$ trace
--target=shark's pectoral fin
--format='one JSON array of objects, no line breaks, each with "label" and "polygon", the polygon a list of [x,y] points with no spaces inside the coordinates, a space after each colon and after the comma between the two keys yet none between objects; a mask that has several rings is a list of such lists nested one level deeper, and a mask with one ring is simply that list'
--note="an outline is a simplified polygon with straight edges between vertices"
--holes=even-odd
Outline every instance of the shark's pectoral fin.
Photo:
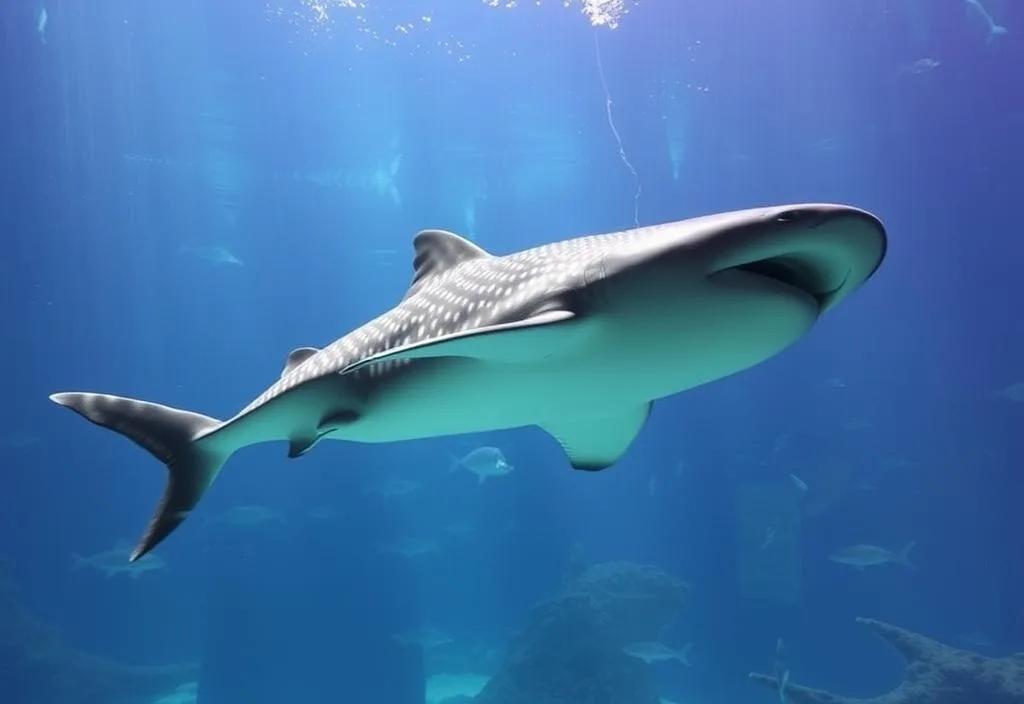
[{"label": "shark's pectoral fin", "polygon": [[443,357],[465,357],[498,363],[522,363],[546,358],[575,343],[578,338],[574,333],[582,331],[583,324],[572,311],[564,310],[547,310],[523,320],[463,331],[411,344],[372,356],[351,365],[340,372],[346,374],[375,364],[403,360]]},{"label": "shark's pectoral fin", "polygon": [[574,469],[596,471],[604,469],[615,463],[623,456],[644,426],[649,416],[652,404],[648,403],[641,407],[631,409],[616,416],[597,418],[589,418],[545,423],[542,428],[555,438],[563,447]]},{"label": "shark's pectoral fin", "polygon": [[322,436],[318,433],[310,436],[300,436],[289,439],[288,458],[293,459],[303,456],[311,450],[320,440]]},{"label": "shark's pectoral fin", "polygon": [[282,377],[290,372],[320,351],[319,349],[312,347],[300,347],[291,351],[286,359],[286,363],[281,373]]}]

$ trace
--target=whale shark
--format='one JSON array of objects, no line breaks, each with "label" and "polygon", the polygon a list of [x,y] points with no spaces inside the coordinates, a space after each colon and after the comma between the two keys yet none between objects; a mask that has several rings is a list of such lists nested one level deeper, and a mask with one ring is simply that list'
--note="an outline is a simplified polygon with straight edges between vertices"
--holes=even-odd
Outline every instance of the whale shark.
[{"label": "whale shark", "polygon": [[228,421],[145,401],[99,393],[67,392],[51,394],[50,400],[134,441],[167,466],[168,478],[163,496],[129,560],[138,560],[165,539],[189,516],[231,455],[243,447],[269,441],[287,441],[289,458],[302,457],[322,440],[380,443],[538,425],[560,443],[573,469],[596,471],[617,463],[641,431],[656,400],[726,377],[773,357],[804,337],[819,319],[869,279],[884,259],[888,238],[880,220],[864,210],[835,204],[800,204],[734,211],[618,232],[568,239],[504,255],[494,255],[452,232],[425,229],[414,237],[413,280],[403,299],[391,309],[322,348],[300,347],[289,353],[278,379]]}]

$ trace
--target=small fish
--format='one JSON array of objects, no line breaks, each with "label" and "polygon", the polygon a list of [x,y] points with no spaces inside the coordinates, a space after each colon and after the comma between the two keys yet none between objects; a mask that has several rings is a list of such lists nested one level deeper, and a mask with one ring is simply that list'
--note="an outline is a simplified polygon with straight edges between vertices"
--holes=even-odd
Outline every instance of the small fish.
[{"label": "small fish", "polygon": [[862,431],[867,430],[873,427],[873,423],[863,418],[855,417],[847,420],[842,423],[843,428],[848,431]]},{"label": "small fish", "polygon": [[25,450],[39,443],[41,439],[37,436],[20,432],[14,432],[9,434],[0,436],[0,450]]},{"label": "small fish", "polygon": [[995,397],[1004,399],[1014,403],[1024,403],[1024,382],[1016,382],[994,393]]},{"label": "small fish", "polygon": [[443,530],[448,535],[458,538],[467,538],[471,536],[475,533],[475,529],[472,524],[464,522],[456,522],[446,526]]},{"label": "small fish", "polygon": [[72,555],[72,569],[92,568],[103,572],[105,577],[110,578],[120,574],[126,574],[136,580],[143,573],[166,569],[166,562],[157,555],[150,555],[134,562],[129,562],[128,558],[132,551],[132,546],[126,541],[122,539],[117,541],[114,548],[86,557],[76,554]]},{"label": "small fish", "polygon": [[453,643],[452,639],[443,633],[433,629],[423,628],[410,631],[392,636],[393,639],[403,645],[415,645],[424,649],[429,649]]},{"label": "small fish", "polygon": [[381,485],[368,487],[364,490],[364,494],[378,494],[384,499],[390,499],[396,497],[406,496],[414,492],[420,488],[419,483],[401,479],[391,479]]},{"label": "small fish", "polygon": [[909,554],[915,545],[915,541],[911,541],[902,549],[897,552],[893,552],[885,548],[872,545],[855,545],[843,548],[828,556],[832,561],[856,567],[859,571],[866,567],[894,563],[913,570],[914,566],[908,559]]},{"label": "small fish", "polygon": [[320,521],[333,521],[342,517],[342,513],[336,509],[325,505],[319,505],[307,509],[305,513],[307,517]]},{"label": "small fish", "polygon": [[434,553],[440,553],[440,547],[435,541],[419,538],[407,538],[393,543],[378,546],[378,551],[395,553],[407,558],[412,558],[419,557]]},{"label": "small fish", "polygon": [[808,486],[802,479],[794,474],[790,474],[789,476],[792,482],[797,489],[802,493],[807,492]]},{"label": "small fish", "polygon": [[244,266],[244,262],[239,259],[229,250],[222,246],[182,246],[180,250],[181,254],[188,255],[218,265]]},{"label": "small fish", "polygon": [[937,59],[925,57],[905,66],[901,69],[901,73],[913,75],[919,75],[935,69],[941,64]]},{"label": "small fish", "polygon": [[988,30],[986,42],[991,44],[997,37],[1006,35],[1008,32],[1007,28],[996,23],[991,15],[979,0],[966,0],[968,7],[975,10],[987,26]]},{"label": "small fish", "polygon": [[628,645],[623,648],[623,653],[642,660],[647,663],[662,662],[674,660],[690,667],[689,654],[692,649],[692,642],[679,649],[673,649],[659,642],[648,642],[639,642]]},{"label": "small fish", "polygon": [[500,449],[495,447],[483,446],[472,451],[460,459],[453,457],[450,471],[455,472],[458,468],[463,468],[478,476],[478,483],[482,483],[489,477],[497,477],[506,475],[514,471],[514,466],[510,465]]},{"label": "small fish", "polygon": [[257,505],[242,505],[237,506],[209,519],[207,523],[221,523],[239,526],[252,526],[273,521],[283,522],[287,519],[280,510]]},{"label": "small fish", "polygon": [[766,528],[764,540],[760,548],[762,551],[769,547],[774,541],[776,537],[777,528],[773,526]]},{"label": "small fish", "polygon": [[45,45],[47,43],[46,32],[48,21],[48,13],[45,7],[42,7],[37,15],[36,32],[41,43]]}]

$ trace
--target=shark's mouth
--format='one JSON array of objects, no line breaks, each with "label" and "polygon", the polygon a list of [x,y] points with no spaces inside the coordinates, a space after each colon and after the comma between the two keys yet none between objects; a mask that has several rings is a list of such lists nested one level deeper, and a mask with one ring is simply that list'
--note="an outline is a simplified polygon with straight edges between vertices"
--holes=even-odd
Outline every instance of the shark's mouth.
[{"label": "shark's mouth", "polygon": [[798,290],[813,298],[822,312],[831,308],[871,276],[882,260],[886,247],[885,235],[881,225],[874,217],[865,213],[804,211],[798,210],[774,215],[775,227],[757,232],[720,261],[719,266],[762,277]]},{"label": "shark's mouth", "polygon": [[817,257],[807,254],[788,254],[755,261],[732,267],[736,270],[766,278],[800,290],[816,300],[820,308],[825,308],[831,300],[842,288],[849,276],[849,268],[837,267],[825,257]]}]

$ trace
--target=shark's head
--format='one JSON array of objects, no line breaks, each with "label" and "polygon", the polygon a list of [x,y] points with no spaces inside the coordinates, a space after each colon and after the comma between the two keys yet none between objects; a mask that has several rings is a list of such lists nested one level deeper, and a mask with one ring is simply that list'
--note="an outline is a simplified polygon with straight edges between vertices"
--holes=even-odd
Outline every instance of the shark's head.
[{"label": "shark's head", "polygon": [[587,272],[587,294],[595,307],[610,313],[620,339],[641,347],[632,357],[648,357],[652,373],[659,369],[675,375],[671,385],[679,391],[742,370],[771,357],[806,334],[823,312],[830,310],[866,281],[879,266],[887,249],[885,231],[876,217],[857,209],[832,205],[804,205],[732,212],[660,226],[653,237],[637,237],[618,246]]}]

